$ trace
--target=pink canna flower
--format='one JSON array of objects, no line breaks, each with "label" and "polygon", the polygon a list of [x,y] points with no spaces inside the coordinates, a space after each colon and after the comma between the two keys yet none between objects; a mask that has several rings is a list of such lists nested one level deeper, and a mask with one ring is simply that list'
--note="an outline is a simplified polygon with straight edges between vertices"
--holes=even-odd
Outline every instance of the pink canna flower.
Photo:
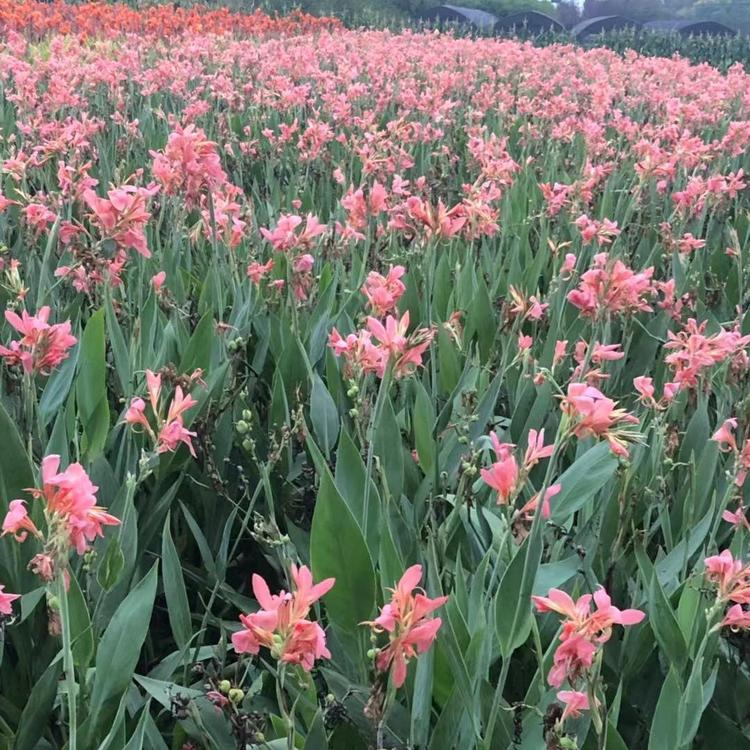
[{"label": "pink canna flower", "polygon": [[657,404],[654,398],[654,391],[653,380],[651,377],[643,376],[639,376],[633,379],[633,384],[636,390],[640,394],[639,399],[644,405],[656,408]]},{"label": "pink canna flower", "polygon": [[563,361],[566,355],[568,340],[557,340],[555,344],[552,366],[553,368],[562,361]]},{"label": "pink canna flower", "polygon": [[617,403],[608,398],[597,389],[584,383],[571,383],[568,388],[567,395],[561,403],[561,410],[573,420],[573,432],[579,439],[591,436],[606,437],[613,452],[617,455],[627,457],[626,440],[636,437],[621,429],[622,424],[638,424],[638,419],[624,410],[615,408]]},{"label": "pink canna flower", "polygon": [[303,220],[301,216],[286,214],[282,214],[279,218],[277,224],[273,229],[261,228],[261,234],[273,247],[277,252],[284,252],[311,247],[314,239],[324,233],[327,227],[319,222],[316,216],[308,213],[304,230],[300,232],[296,231],[302,224]]},{"label": "pink canna flower", "polygon": [[151,280],[152,286],[154,290],[157,294],[161,292],[163,286],[166,280],[166,272],[162,271],[153,276]]},{"label": "pink canna flower", "polygon": [[750,630],[750,611],[746,610],[739,604],[733,604],[727,611],[721,625],[724,627],[728,627],[734,630],[742,629],[746,630]]},{"label": "pink canna flower", "polygon": [[20,316],[9,310],[5,310],[5,318],[10,325],[23,335],[19,341],[11,341],[8,347],[0,346],[0,355],[11,365],[20,364],[26,373],[47,375],[68,357],[70,349],[77,343],[77,339],[71,335],[71,321],[53,325],[49,324],[50,308],[46,306],[39,309],[35,316],[30,315],[24,309]]},{"label": "pink canna flower", "polygon": [[4,585],[0,584],[0,615],[9,616],[12,614],[12,603],[16,600],[20,598],[20,594],[13,594],[5,592],[5,588]]},{"label": "pink canna flower", "polygon": [[[156,453],[175,452],[181,444],[185,444],[192,456],[197,457],[191,440],[198,434],[188,430],[184,424],[184,414],[199,402],[189,394],[184,394],[181,386],[177,384],[165,418],[160,403],[162,386],[161,375],[146,369],[146,381],[153,422],[146,416],[146,403],[141,397],[134,397],[124,415],[124,422],[132,427],[142,427],[154,443]],[[200,372],[196,371],[190,378],[191,382],[200,379]]]},{"label": "pink canna flower", "polygon": [[554,450],[554,445],[544,445],[544,428],[538,432],[531,428],[529,431],[527,448],[524,459],[524,466],[527,471],[538,463],[542,459],[550,457]]},{"label": "pink canna flower", "polygon": [[[646,615],[639,610],[631,609],[621,610],[613,606],[610,597],[601,586],[593,595],[585,594],[575,601],[565,592],[556,588],[550,589],[547,597],[539,596],[532,596],[533,603],[538,612],[555,612],[564,618],[560,638],[561,644],[556,650],[553,660],[553,666],[548,676],[548,682],[554,687],[560,687],[566,679],[573,686],[591,666],[598,647],[610,638],[613,625],[629,626],[641,622]],[[595,605],[595,611],[591,611],[592,601]]]},{"label": "pink canna flower", "polygon": [[9,533],[13,534],[15,539],[19,542],[24,542],[29,533],[37,537],[41,536],[39,531],[29,516],[25,504],[23,500],[16,499],[10,502],[8,511],[2,525],[2,537]]},{"label": "pink canna flower", "polygon": [[719,600],[728,600],[738,604],[750,604],[750,564],[744,564],[739,560],[735,560],[730,550],[724,550],[718,555],[712,556],[705,559],[706,575],[707,579],[718,587]]},{"label": "pink canna flower", "polygon": [[47,580],[51,580],[59,569],[65,572],[70,548],[74,548],[80,555],[84,554],[95,539],[103,536],[103,526],[116,525],[121,522],[96,504],[96,493],[98,489],[91,481],[83,467],[77,463],[70,464],[65,471],[60,472],[60,456],[51,455],[44,458],[41,465],[42,489],[28,489],[35,498],[43,500],[46,526],[46,536],[42,534],[28,516],[24,503],[20,500],[12,501],[3,524],[3,535],[12,533],[19,542],[23,542],[30,533],[44,542],[44,552],[39,554],[31,561],[30,568]]},{"label": "pink canna flower", "polygon": [[738,449],[733,431],[737,428],[737,420],[733,418],[726,419],[718,430],[714,433],[711,439],[719,444],[719,449],[726,452],[731,451],[737,451]]},{"label": "pink canna flower", "polygon": [[582,274],[579,287],[568,294],[567,300],[580,310],[584,316],[595,318],[605,312],[610,314],[623,313],[648,312],[652,310],[648,300],[657,294],[651,280],[655,269],[650,267],[641,272],[634,272],[618,259],[610,263],[608,253],[599,253],[594,258],[594,266]]},{"label": "pink canna flower", "polygon": [[272,595],[266,581],[260,576],[254,573],[252,580],[254,594],[261,607],[260,611],[247,615],[239,615],[243,628],[231,636],[235,652],[257,654],[261,646],[268,648],[274,658],[280,661],[299,665],[309,672],[317,659],[330,658],[330,653],[326,647],[325,634],[320,625],[306,619],[312,605],[333,587],[336,579],[328,578],[318,584],[313,584],[312,574],[306,566],[299,568],[292,564],[291,574],[295,589],[290,593],[282,591],[276,595]]},{"label": "pink canna flower", "polygon": [[725,510],[722,514],[723,520],[739,528],[742,527],[749,531],[750,531],[750,519],[747,518],[744,505],[741,502],[735,511]]},{"label": "pink canna flower", "polygon": [[146,206],[147,200],[154,195],[158,188],[140,188],[129,184],[109,190],[106,198],[101,198],[91,188],[83,192],[83,199],[92,211],[91,217],[97,225],[104,239],[112,239],[120,250],[133,249],[146,258],[151,257],[145,234],[145,228],[151,216]]},{"label": "pink canna flower", "polygon": [[256,286],[259,286],[262,280],[270,273],[274,266],[274,261],[272,259],[263,264],[256,261],[250,263],[247,268],[247,275]]},{"label": "pink canna flower", "polygon": [[386,277],[374,271],[370,271],[361,290],[367,299],[374,316],[382,318],[388,313],[395,311],[396,305],[405,291],[405,287],[401,279],[407,271],[402,265],[390,267]]},{"label": "pink canna flower", "polygon": [[494,431],[489,434],[497,460],[491,464],[490,469],[480,469],[480,476],[486,484],[497,492],[497,505],[507,505],[515,493],[519,479],[519,469],[516,459],[512,452],[514,445],[500,442]]},{"label": "pink canna flower", "polygon": [[428,617],[448,600],[447,596],[430,599],[420,590],[414,593],[422,577],[422,566],[417,564],[407,569],[392,593],[391,601],[382,607],[379,615],[374,621],[365,623],[371,627],[374,633],[389,633],[389,644],[378,652],[375,662],[377,669],[381,672],[391,671],[394,687],[398,688],[402,686],[406,678],[408,661],[429,649],[433,642],[441,625],[441,617]]},{"label": "pink canna flower", "polygon": [[565,705],[560,721],[564,722],[566,718],[578,718],[583,713],[581,712],[590,709],[588,693],[580,691],[559,691],[556,698]]},{"label": "pink canna flower", "polygon": [[[541,513],[543,519],[548,519],[551,515],[551,505],[550,500],[561,492],[562,488],[561,484],[557,483],[551,485],[545,490]],[[528,521],[532,521],[539,501],[539,493],[536,493],[521,509],[519,514]]]}]

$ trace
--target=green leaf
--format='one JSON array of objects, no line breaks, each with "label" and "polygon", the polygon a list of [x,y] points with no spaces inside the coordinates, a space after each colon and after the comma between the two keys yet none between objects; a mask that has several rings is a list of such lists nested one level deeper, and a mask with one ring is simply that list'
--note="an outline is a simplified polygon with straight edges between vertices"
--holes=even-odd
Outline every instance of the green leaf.
[{"label": "green leaf", "polygon": [[574,513],[585,505],[613,476],[618,466],[618,460],[611,452],[608,443],[602,442],[589,449],[568,468],[556,481],[561,487],[561,491],[552,504],[552,519],[557,523],[563,524]]},{"label": "green leaf", "polygon": [[18,727],[13,748],[15,750],[33,750],[38,747],[38,743],[46,729],[52,712],[57,692],[58,683],[62,670],[62,659],[57,659],[50,664],[38,680],[25,700],[25,704]]},{"label": "green leaf", "polygon": [[76,384],[76,395],[78,410],[84,433],[84,451],[89,461],[102,452],[108,435],[110,424],[110,416],[106,385],[106,358],[104,310],[100,309],[91,316],[81,337]]},{"label": "green leaf", "polygon": [[329,456],[335,445],[339,434],[340,421],[338,411],[333,399],[319,375],[314,372],[310,402],[310,417],[315,435],[326,456]]},{"label": "green leaf", "polygon": [[325,728],[324,720],[322,711],[318,708],[311,726],[305,739],[304,750],[328,750],[328,743]]},{"label": "green leaf", "polygon": [[688,655],[686,642],[674,612],[656,574],[652,572],[649,588],[648,620],[668,664],[676,670],[677,674],[681,674],[687,662]]},{"label": "green leaf", "polygon": [[333,576],[337,582],[324,599],[330,619],[346,631],[356,631],[360,622],[368,619],[372,614],[375,603],[375,575],[371,558],[361,531],[354,517],[338,491],[328,470],[323,468],[312,523],[310,542],[311,565],[316,581]]},{"label": "green leaf", "polygon": [[62,406],[70,391],[75,373],[78,360],[79,345],[70,350],[68,358],[62,362],[59,368],[50,375],[39,402],[39,417],[42,425],[46,427],[56,415]]},{"label": "green leaf", "polygon": [[436,418],[434,406],[425,388],[419,381],[415,381],[416,396],[413,413],[413,426],[416,449],[420,464],[425,475],[430,476],[434,466],[436,449],[433,433]]},{"label": "green leaf", "polygon": [[180,560],[172,538],[170,524],[170,516],[168,515],[165,521],[162,538],[162,575],[169,620],[175,642],[180,649],[185,649],[192,637],[191,616]]},{"label": "green leaf", "polygon": [[496,598],[496,627],[502,655],[505,659],[509,658],[513,651],[527,639],[530,628],[532,612],[530,599],[541,559],[543,544],[541,524],[537,524],[519,549],[503,574]]},{"label": "green leaf", "polygon": [[86,669],[94,656],[94,640],[91,622],[86,602],[76,576],[71,574],[69,588],[67,593],[70,618],[70,625],[72,644],[72,649],[75,663],[79,668]]},{"label": "green leaf", "polygon": [[404,479],[404,465],[401,433],[396,418],[390,398],[385,397],[382,406],[378,421],[375,426],[374,443],[374,453],[379,459],[387,481],[388,489],[394,499],[400,500],[402,492]]},{"label": "green leaf", "polygon": [[195,329],[182,356],[179,367],[179,373],[190,373],[197,369],[202,369],[205,373],[209,371],[211,362],[211,353],[215,338],[213,314],[209,310],[201,319]]},{"label": "green leaf", "polygon": [[97,581],[104,591],[110,591],[117,583],[124,569],[125,561],[119,539],[116,537],[109,540],[106,550],[97,571]]},{"label": "green leaf", "polygon": [[433,692],[433,677],[435,648],[431,648],[425,653],[421,655],[417,662],[411,708],[411,731],[410,744],[415,747],[426,747],[428,740],[432,710]]},{"label": "green leaf", "polygon": [[148,699],[141,712],[141,715],[133,733],[124,748],[124,750],[143,750],[150,713],[151,699]]},{"label": "green leaf", "polygon": [[155,597],[158,577],[157,568],[158,564],[154,564],[150,571],[131,591],[116,610],[101,639],[96,656],[96,668],[91,695],[89,716],[87,720],[85,736],[89,739],[88,746],[94,746],[98,730],[110,726],[122,695],[131,683],[149,626]]},{"label": "green leaf", "polygon": [[[335,483],[343,498],[356,520],[366,539],[371,556],[375,557],[378,551],[381,532],[381,502],[379,493],[373,481],[366,476],[366,468],[360,454],[345,429],[341,434],[337,451],[335,473]],[[366,513],[364,508],[366,484],[369,480],[368,508]]]},{"label": "green leaf", "polygon": [[677,676],[674,670],[670,669],[669,674],[663,684],[653,717],[649,739],[648,750],[676,750],[679,746],[679,715],[681,698],[682,694]]}]

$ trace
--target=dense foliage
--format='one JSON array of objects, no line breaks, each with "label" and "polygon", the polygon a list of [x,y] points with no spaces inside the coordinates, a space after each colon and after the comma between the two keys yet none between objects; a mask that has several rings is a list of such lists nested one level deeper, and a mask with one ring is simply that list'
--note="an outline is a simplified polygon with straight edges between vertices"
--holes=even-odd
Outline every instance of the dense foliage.
[{"label": "dense foliage", "polygon": [[304,33],[271,21],[264,35],[155,28],[88,39],[15,27],[0,45],[0,299],[5,309],[0,335],[0,614],[0,736],[13,748],[485,748],[742,748],[750,746],[748,472],[750,465],[747,148],[750,143],[750,78],[736,65],[726,73],[682,60],[427,33],[327,30]]}]

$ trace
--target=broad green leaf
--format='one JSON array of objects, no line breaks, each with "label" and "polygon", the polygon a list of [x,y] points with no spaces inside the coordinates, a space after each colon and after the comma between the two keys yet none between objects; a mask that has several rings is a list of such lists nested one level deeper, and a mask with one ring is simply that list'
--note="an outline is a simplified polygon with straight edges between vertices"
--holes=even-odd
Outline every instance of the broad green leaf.
[{"label": "broad green leaf", "polygon": [[557,479],[556,483],[561,485],[561,490],[557,497],[551,502],[552,518],[556,523],[565,523],[571,515],[584,506],[613,476],[618,466],[618,460],[611,451],[607,442],[601,442],[591,448],[579,458]]},{"label": "broad green leaf", "polygon": [[84,445],[86,455],[89,461],[102,452],[109,432],[110,417],[106,383],[106,356],[104,310],[100,309],[90,317],[82,335],[80,344],[76,383],[76,397],[79,415],[83,428],[85,440]]},{"label": "broad green leaf", "polygon": [[167,610],[172,633],[176,643],[180,649],[186,648],[192,636],[191,617],[188,599],[184,581],[180,559],[172,538],[170,524],[170,516],[168,515],[164,525],[162,537],[162,573],[165,597],[167,602]]},{"label": "broad green leaf", "polygon": [[96,667],[91,695],[89,717],[86,723],[86,736],[93,746],[99,729],[109,727],[122,695],[132,680],[149,627],[156,591],[158,576],[156,563],[150,571],[131,591],[116,610],[99,643],[96,656]]},{"label": "broad green leaf", "polygon": [[538,571],[543,548],[542,525],[537,525],[529,535],[524,543],[516,552],[514,557],[503,574],[495,603],[496,628],[503,658],[509,658],[513,651],[525,641],[528,636],[532,614],[531,597],[533,587]]},{"label": "broad green leaf", "polygon": [[336,405],[322,380],[318,374],[314,372],[310,402],[310,417],[316,438],[326,456],[329,456],[335,445],[339,434],[340,421]]},{"label": "broad green leaf", "polygon": [[45,731],[52,712],[63,664],[62,659],[56,659],[47,668],[33,687],[26,699],[13,746],[13,750],[35,750]]},{"label": "broad green leaf", "polygon": [[335,486],[329,471],[325,469],[322,473],[312,522],[310,549],[312,569],[316,580],[332,577],[336,579],[335,585],[323,599],[330,619],[346,631],[356,631],[361,622],[371,617],[375,603],[375,575],[371,558],[363,535],[354,517]]},{"label": "broad green leaf", "polygon": [[388,485],[388,489],[395,500],[399,501],[402,493],[404,478],[404,464],[401,433],[396,418],[390,398],[385,397],[378,421],[375,425],[374,444],[374,455],[378,457]]},{"label": "broad green leaf", "polygon": [[67,398],[70,392],[76,370],[78,359],[79,345],[75,345],[69,352],[67,359],[50,375],[39,402],[39,418],[42,425],[46,427],[57,414]]},{"label": "broad green leaf", "polygon": [[679,715],[682,694],[678,678],[674,670],[670,669],[666,679],[662,686],[652,721],[649,739],[648,750],[676,750],[680,747],[679,740],[680,719]]},{"label": "broad green leaf", "polygon": [[69,587],[67,595],[70,618],[70,624],[73,654],[75,663],[79,668],[86,669],[94,655],[94,639],[90,617],[87,606],[76,576],[71,574]]}]

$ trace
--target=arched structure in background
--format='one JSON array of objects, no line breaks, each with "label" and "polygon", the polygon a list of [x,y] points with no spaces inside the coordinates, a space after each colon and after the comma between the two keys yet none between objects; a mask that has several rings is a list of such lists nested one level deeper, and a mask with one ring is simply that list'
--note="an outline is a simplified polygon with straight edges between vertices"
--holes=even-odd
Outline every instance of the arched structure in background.
[{"label": "arched structure in background", "polygon": [[477,9],[451,5],[439,5],[421,12],[418,18],[438,24],[452,23],[465,24],[485,31],[493,29],[498,19],[495,15],[485,11]]},{"label": "arched structure in background", "polygon": [[571,32],[576,38],[581,39],[604,32],[608,31],[628,29],[639,29],[643,25],[639,22],[622,16],[614,15],[589,18],[584,20],[572,27]]},{"label": "arched structure in background", "polygon": [[525,29],[533,33],[539,33],[547,31],[553,31],[557,32],[564,31],[564,26],[558,21],[549,15],[533,10],[520,11],[505,15],[499,18],[494,27],[496,32],[513,29]]},{"label": "arched structure in background", "polygon": [[719,22],[708,20],[684,19],[676,19],[672,20],[658,20],[645,23],[643,28],[652,31],[665,33],[676,32],[685,36],[702,34],[720,36],[733,36],[737,34],[736,30]]}]

